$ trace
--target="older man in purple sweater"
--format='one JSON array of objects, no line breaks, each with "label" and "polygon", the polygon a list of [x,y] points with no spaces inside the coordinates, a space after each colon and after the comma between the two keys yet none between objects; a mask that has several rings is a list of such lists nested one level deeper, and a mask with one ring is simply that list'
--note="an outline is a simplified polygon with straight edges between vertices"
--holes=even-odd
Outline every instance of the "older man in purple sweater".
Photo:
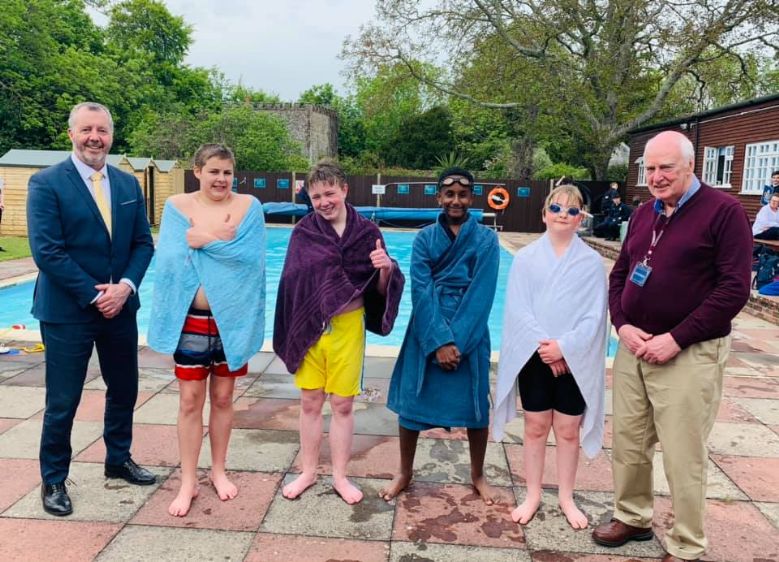
[{"label": "older man in purple sweater", "polygon": [[631,218],[627,237],[610,277],[609,303],[612,320],[619,334],[620,344],[613,366],[614,406],[613,468],[615,491],[614,519],[597,527],[592,534],[596,543],[606,546],[619,546],[631,540],[652,539],[653,495],[652,463],[656,441],[662,444],[665,473],[670,487],[675,523],[666,536],[666,562],[699,559],[705,550],[704,513],[708,463],[706,443],[719,406],[724,372],[730,346],[731,321],[749,298],[752,238],[746,213],[735,198],[700,182],[694,174],[694,148],[688,139],[679,133],[666,131],[652,138],[645,147],[644,162],[649,188],[656,201],[638,208]]}]

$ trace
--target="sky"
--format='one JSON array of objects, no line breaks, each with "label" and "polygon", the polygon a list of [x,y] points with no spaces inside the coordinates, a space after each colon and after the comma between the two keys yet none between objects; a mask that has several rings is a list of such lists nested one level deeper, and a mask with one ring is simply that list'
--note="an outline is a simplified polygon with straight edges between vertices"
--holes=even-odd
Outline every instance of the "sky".
[{"label": "sky", "polygon": [[192,42],[186,61],[189,65],[211,68],[216,65],[231,82],[279,95],[283,101],[296,101],[300,93],[314,85],[331,82],[341,94],[347,91],[346,79],[342,74],[346,63],[338,58],[344,38],[348,35],[357,37],[360,25],[369,23],[374,13],[374,0],[163,0],[171,13],[182,17],[193,27]]}]

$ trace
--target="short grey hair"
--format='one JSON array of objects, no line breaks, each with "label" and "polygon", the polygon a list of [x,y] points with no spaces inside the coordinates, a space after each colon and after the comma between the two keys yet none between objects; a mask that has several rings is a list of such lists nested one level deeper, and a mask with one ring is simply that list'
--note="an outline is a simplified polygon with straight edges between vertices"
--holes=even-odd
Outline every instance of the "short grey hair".
[{"label": "short grey hair", "polygon": [[68,120],[68,128],[71,129],[74,127],[76,114],[80,109],[85,108],[91,111],[103,111],[107,114],[109,121],[109,126],[112,133],[114,130],[114,125],[112,116],[110,110],[105,106],[96,102],[82,102],[73,106],[70,112]]}]

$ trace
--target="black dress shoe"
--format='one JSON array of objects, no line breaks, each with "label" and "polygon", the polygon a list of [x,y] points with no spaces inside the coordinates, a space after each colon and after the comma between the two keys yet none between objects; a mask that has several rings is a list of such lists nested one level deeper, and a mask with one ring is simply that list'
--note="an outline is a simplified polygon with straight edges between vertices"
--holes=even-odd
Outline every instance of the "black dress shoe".
[{"label": "black dress shoe", "polygon": [[44,511],[52,515],[59,516],[66,516],[71,514],[73,510],[71,501],[64,483],[56,484],[42,484],[41,489],[42,503]]},{"label": "black dress shoe", "polygon": [[132,459],[128,459],[126,462],[120,465],[115,465],[105,464],[105,476],[109,478],[119,478],[123,479],[129,483],[139,485],[153,485],[156,481],[156,476],[151,472],[136,464]]}]

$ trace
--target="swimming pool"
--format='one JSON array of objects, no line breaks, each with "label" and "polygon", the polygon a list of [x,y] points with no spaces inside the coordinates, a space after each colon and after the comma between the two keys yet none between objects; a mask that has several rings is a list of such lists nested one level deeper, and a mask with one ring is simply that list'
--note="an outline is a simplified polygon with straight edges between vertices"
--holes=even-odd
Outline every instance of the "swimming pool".
[{"label": "swimming pool", "polygon": [[[411,300],[409,278],[412,244],[416,231],[383,231],[383,232],[390,255],[397,260],[407,280],[394,330],[389,336],[383,337],[368,333],[367,344],[393,346],[400,346],[402,342],[411,312]],[[271,341],[278,283],[286,254],[291,228],[269,227],[266,231],[266,273],[267,277],[265,339]],[[34,283],[31,281],[0,289],[0,330],[16,324],[23,324],[29,329],[38,330],[38,323],[30,313]],[[501,339],[505,289],[513,256],[501,247],[498,287],[489,320],[489,325],[493,350],[498,351]],[[138,314],[139,333],[145,337],[148,327],[155,274],[155,263],[153,259],[140,289],[141,308]],[[613,355],[612,342],[609,343],[609,355]]]}]

